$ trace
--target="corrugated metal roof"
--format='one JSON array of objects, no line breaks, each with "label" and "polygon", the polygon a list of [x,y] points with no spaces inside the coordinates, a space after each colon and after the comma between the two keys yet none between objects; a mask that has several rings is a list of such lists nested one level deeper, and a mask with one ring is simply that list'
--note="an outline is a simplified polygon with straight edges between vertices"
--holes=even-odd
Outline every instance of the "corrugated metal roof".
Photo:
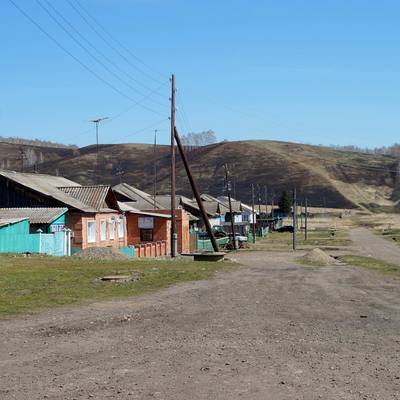
[{"label": "corrugated metal roof", "polygon": [[0,227],[1,227],[16,223],[28,219],[26,218],[1,218],[0,216]]},{"label": "corrugated metal roof", "polygon": [[51,208],[39,207],[33,208],[0,208],[0,219],[7,218],[22,218],[24,219],[29,218],[30,224],[48,224],[52,222],[59,217],[69,210],[66,208]]},{"label": "corrugated metal roof", "polygon": [[147,209],[150,207],[156,209],[163,209],[164,207],[156,201],[155,203],[153,196],[132,186],[125,183],[120,184],[116,185],[111,189],[115,192],[137,203],[135,207],[139,209]]},{"label": "corrugated metal roof", "polygon": [[74,186],[58,187],[58,189],[68,195],[82,203],[88,206],[92,209],[96,211],[111,211],[106,202],[106,199],[111,187],[106,185],[92,185],[90,186]]}]

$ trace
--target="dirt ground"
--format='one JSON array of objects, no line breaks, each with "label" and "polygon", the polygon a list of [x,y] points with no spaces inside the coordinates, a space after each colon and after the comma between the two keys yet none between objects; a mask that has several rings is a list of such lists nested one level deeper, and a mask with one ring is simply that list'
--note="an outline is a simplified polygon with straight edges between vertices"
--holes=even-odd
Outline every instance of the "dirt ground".
[{"label": "dirt ground", "polygon": [[384,239],[378,236],[369,230],[365,228],[358,228],[350,230],[350,237],[359,253],[365,256],[370,256],[374,258],[382,260],[396,265],[400,265],[400,248],[399,246]]},{"label": "dirt ground", "polygon": [[248,252],[236,256],[242,267],[221,273],[213,280],[182,284],[157,293],[131,299],[98,303],[87,306],[54,310],[35,316],[1,321],[0,399],[172,399],[176,400],[203,399],[311,400],[316,399],[400,399],[400,281],[363,269],[348,266],[308,267],[299,265],[287,254]]}]

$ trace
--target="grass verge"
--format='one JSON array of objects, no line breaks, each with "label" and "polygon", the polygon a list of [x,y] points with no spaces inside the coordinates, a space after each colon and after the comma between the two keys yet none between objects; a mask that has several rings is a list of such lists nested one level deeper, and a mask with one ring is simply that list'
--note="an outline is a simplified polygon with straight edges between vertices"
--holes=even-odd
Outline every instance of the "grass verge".
[{"label": "grass verge", "polygon": [[[160,289],[181,282],[208,279],[212,278],[216,271],[236,265],[231,262],[197,262],[182,260],[166,260],[92,261],[87,261],[72,257],[68,258],[45,257],[39,256],[26,257],[14,256],[0,256],[0,318],[22,313],[31,313],[57,306],[86,303],[91,301],[133,296]],[[135,282],[121,283],[101,282],[96,279],[106,275],[131,274],[139,274],[139,280]]]},{"label": "grass verge", "polygon": [[[333,237],[328,229],[318,230],[309,231],[307,240],[304,240],[304,232],[298,232],[296,235],[296,241],[298,250],[307,249],[311,247],[318,247],[322,249],[333,249],[339,246],[340,247],[351,245],[351,241],[348,236],[348,232],[344,230],[337,230]],[[256,244],[249,243],[248,246],[247,251],[261,251],[286,252],[292,250],[292,233],[288,232],[272,232],[267,237],[261,238],[257,238]]]},{"label": "grass verge", "polygon": [[349,255],[339,256],[339,260],[347,264],[366,268],[372,270],[377,271],[384,274],[400,278],[400,267],[380,260],[368,257],[360,256]]}]

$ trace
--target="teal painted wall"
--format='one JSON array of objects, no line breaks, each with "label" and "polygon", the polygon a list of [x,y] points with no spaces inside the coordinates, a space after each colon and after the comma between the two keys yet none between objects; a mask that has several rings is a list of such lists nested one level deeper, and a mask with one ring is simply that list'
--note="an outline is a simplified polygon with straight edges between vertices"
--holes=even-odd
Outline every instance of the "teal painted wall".
[{"label": "teal painted wall", "polygon": [[29,234],[29,221],[25,220],[4,227],[0,227],[0,253],[40,253],[57,256],[64,256],[64,239],[65,235],[64,232],[59,232],[52,234]]}]

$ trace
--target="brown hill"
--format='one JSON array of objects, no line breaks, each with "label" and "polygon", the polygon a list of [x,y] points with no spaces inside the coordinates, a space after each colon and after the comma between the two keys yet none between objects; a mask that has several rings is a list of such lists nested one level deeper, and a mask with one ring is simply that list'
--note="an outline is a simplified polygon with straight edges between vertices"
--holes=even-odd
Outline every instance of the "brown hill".
[{"label": "brown hill", "polygon": [[[400,197],[399,158],[385,155],[375,155],[341,151],[325,147],[273,141],[238,141],[236,142],[224,142],[199,148],[189,153],[190,162],[201,191],[216,195],[222,194],[224,179],[223,163],[228,163],[234,180],[234,189],[237,197],[245,201],[250,201],[250,184],[267,185],[270,194],[274,193],[277,197],[283,191],[297,187],[299,199],[307,195],[313,205],[333,207],[351,207],[366,206],[370,208],[392,208]],[[145,144],[100,145],[100,174],[102,183],[114,184],[119,182],[120,178],[116,173],[120,165],[124,173],[122,180],[152,193],[153,187],[153,171],[154,161],[153,146]],[[95,183],[96,146],[89,146],[78,150],[52,149],[41,150],[45,155],[45,161],[39,165],[39,172],[55,174],[56,168],[60,174],[84,184]],[[158,179],[158,193],[167,193],[169,186],[169,146],[157,146]],[[177,167],[177,189],[184,194],[191,195],[190,189],[182,164],[178,160]],[[0,146],[0,163],[4,153]],[[66,152],[62,157],[61,150]]]}]

